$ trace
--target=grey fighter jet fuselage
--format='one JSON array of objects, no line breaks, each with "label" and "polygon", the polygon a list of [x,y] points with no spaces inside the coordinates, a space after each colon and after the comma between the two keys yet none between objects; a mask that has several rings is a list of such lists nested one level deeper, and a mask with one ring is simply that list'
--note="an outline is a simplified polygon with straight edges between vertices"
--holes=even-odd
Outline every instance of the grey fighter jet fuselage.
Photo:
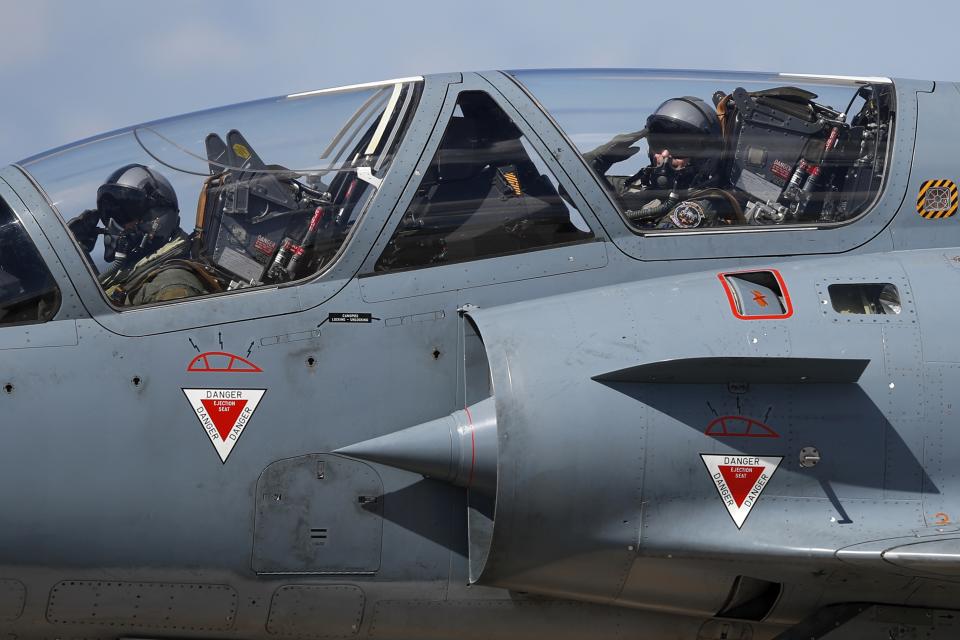
[{"label": "grey fighter jet fuselage", "polygon": [[959,164],[951,146],[960,133],[960,89],[949,82],[765,74],[581,70],[445,74],[300,93],[130,127],[25,159],[0,171],[0,392],[4,445],[0,450],[0,639],[194,638],[576,639],[954,638],[960,629],[960,354],[955,293],[960,280]]}]

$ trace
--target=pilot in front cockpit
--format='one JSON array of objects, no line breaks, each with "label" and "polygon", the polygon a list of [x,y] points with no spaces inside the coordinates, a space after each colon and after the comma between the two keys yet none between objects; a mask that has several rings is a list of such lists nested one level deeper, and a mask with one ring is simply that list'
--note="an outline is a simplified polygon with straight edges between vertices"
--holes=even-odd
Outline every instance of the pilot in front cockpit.
[{"label": "pilot in front cockpit", "polygon": [[[113,303],[120,305],[136,305],[175,300],[209,293],[212,282],[186,259],[189,255],[189,237],[180,227],[179,207],[175,190],[162,174],[141,164],[130,164],[115,170],[97,190],[96,209],[86,210],[70,221],[68,226],[78,242],[87,253],[90,264],[94,264],[90,257],[99,236],[103,236],[104,260],[111,266],[97,277]],[[162,263],[164,268],[151,268]]]},{"label": "pilot in front cockpit", "polygon": [[[609,142],[583,155],[598,174],[605,177],[630,222],[640,228],[685,229],[715,226],[742,219],[743,215],[739,204],[723,187],[720,167],[723,148],[723,136],[716,111],[698,98],[690,96],[666,100],[647,119],[645,128],[636,132],[617,135]],[[643,138],[647,140],[650,164],[631,176],[606,175],[614,165],[630,158],[640,150],[632,145]]]}]

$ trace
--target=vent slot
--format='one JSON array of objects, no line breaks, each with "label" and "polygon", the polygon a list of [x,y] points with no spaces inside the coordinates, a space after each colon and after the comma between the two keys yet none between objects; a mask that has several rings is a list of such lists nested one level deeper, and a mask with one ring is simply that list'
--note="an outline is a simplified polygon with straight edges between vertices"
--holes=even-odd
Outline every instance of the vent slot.
[{"label": "vent slot", "polygon": [[310,528],[310,538],[316,542],[321,544],[325,543],[328,538],[328,528]]},{"label": "vent slot", "polygon": [[782,588],[782,584],[745,576],[737,576],[731,587],[730,593],[725,604],[715,616],[720,617],[756,621],[760,621],[767,617],[779,598]]}]

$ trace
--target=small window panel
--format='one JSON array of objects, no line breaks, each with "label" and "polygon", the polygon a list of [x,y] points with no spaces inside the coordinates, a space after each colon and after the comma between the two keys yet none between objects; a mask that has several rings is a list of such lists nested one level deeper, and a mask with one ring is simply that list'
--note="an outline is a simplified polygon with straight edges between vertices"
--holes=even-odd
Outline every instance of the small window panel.
[{"label": "small window panel", "polygon": [[900,315],[903,309],[898,289],[893,283],[858,283],[854,284],[829,284],[828,291],[832,307],[838,314],[871,315]]}]

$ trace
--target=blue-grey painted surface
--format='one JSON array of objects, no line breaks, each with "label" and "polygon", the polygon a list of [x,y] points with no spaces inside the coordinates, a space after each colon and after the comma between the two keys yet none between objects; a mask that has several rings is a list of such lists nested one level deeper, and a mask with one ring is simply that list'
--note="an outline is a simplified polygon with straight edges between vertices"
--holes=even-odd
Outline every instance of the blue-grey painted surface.
[{"label": "blue-grey painted surface", "polygon": [[[959,217],[925,220],[914,209],[923,180],[960,177],[950,143],[960,94],[952,84],[897,80],[897,128],[882,194],[867,215],[839,228],[719,234],[636,234],[628,228],[596,179],[548,116],[507,74],[491,72],[427,77],[416,117],[382,186],[334,265],[307,282],[119,312],[107,303],[59,217],[21,168],[0,170],[0,192],[42,253],[64,297],[59,314],[44,324],[0,328],[0,408],[6,445],[0,449],[0,629],[17,638],[537,638],[772,638],[827,621],[812,637],[851,638],[896,627],[948,638],[960,594],[957,396],[960,369],[955,292],[960,281]],[[486,90],[512,117],[558,179],[596,237],[595,242],[380,275],[372,267],[407,207],[437,147],[460,91]],[[487,398],[486,427],[496,426],[496,463],[480,490],[463,490],[470,427],[459,413],[436,444],[458,467],[445,475],[422,465],[364,463],[331,453],[381,438],[476,406]],[[183,389],[266,389],[227,462],[220,462]],[[733,523],[701,456],[782,458],[741,527]],[[718,274],[748,270],[780,272],[792,312],[776,319],[737,319]],[[843,314],[834,309],[830,286],[895,284],[902,308],[898,315]],[[198,353],[224,351],[247,357],[261,372],[187,370]],[[717,437],[710,426],[724,415],[761,422],[774,436]],[[672,372],[669,381],[606,376],[642,366]],[[830,363],[846,372],[851,362],[865,363],[856,376],[816,381]],[[324,322],[331,313],[371,313],[368,324]],[[709,380],[684,372],[684,358],[711,369]],[[753,617],[737,604],[763,603]]]}]

